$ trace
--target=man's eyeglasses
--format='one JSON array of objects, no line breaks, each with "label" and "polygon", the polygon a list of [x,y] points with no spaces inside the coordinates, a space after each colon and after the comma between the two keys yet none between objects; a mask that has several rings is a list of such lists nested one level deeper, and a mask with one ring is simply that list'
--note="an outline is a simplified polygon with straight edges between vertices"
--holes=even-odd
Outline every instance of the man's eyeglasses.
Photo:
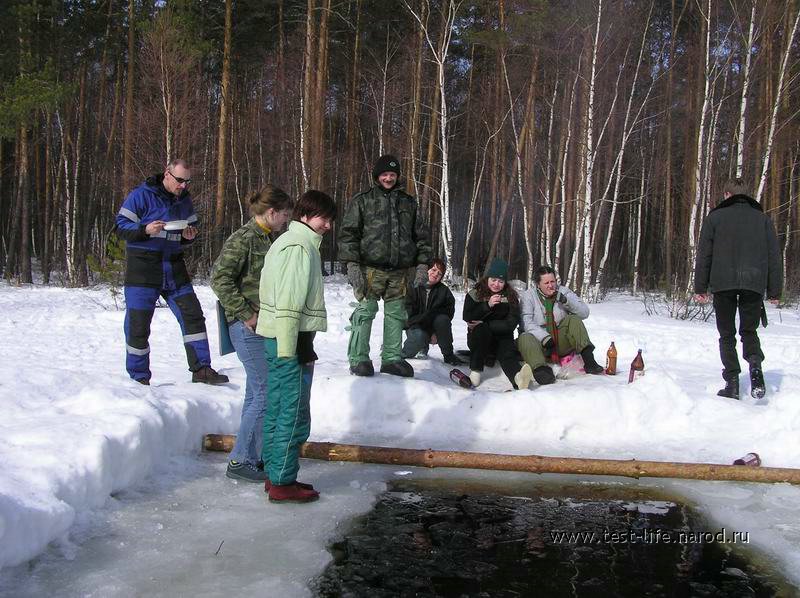
[{"label": "man's eyeglasses", "polygon": [[191,179],[183,178],[175,176],[171,171],[167,171],[173,178],[178,184],[183,184],[188,185],[191,183]]}]

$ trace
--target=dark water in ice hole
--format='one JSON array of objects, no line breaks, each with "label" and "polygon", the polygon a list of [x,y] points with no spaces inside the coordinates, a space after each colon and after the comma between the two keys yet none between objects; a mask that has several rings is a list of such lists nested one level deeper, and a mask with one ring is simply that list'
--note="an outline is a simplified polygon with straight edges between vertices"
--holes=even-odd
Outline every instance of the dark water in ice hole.
[{"label": "dark water in ice hole", "polygon": [[[707,541],[697,541],[703,532],[719,533],[721,529],[711,529],[687,507],[650,489],[612,486],[551,484],[502,497],[492,486],[437,480],[392,482],[388,491],[379,497],[373,510],[355,521],[344,537],[330,547],[334,560],[312,584],[312,591],[319,597],[401,597],[424,596],[461,597],[567,596],[574,597],[762,597],[799,595],[773,573],[750,561],[746,551],[703,537]],[[558,532],[595,534],[557,541]],[[727,530],[727,539],[732,540],[732,530]]]}]

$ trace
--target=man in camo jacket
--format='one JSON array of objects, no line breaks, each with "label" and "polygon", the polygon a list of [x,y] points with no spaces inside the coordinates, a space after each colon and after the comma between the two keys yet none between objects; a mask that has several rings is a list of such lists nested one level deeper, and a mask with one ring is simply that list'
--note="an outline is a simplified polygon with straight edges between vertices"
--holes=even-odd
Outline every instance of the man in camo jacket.
[{"label": "man in camo jacket", "polygon": [[401,173],[398,159],[391,155],[383,155],[376,161],[372,174],[375,185],[368,190],[356,195],[351,201],[339,229],[339,259],[347,264],[347,275],[358,303],[351,317],[351,333],[348,346],[348,356],[351,374],[362,376],[373,376],[374,370],[369,354],[369,345],[372,323],[378,311],[378,299],[384,300],[384,329],[380,372],[405,377],[413,377],[413,367],[403,359],[401,349],[402,333],[407,317],[404,301],[409,268],[416,267],[414,285],[424,284],[427,279],[428,263],[432,256],[428,233],[418,213],[416,200],[401,189],[397,182]]}]

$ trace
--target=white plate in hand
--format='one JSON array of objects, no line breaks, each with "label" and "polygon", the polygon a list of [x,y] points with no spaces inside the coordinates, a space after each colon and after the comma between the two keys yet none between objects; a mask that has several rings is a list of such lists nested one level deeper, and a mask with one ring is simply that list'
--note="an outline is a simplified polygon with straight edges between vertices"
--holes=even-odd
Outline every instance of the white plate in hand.
[{"label": "white plate in hand", "polygon": [[169,231],[179,231],[183,230],[188,227],[188,220],[174,220],[173,221],[169,221],[165,223],[164,230]]}]

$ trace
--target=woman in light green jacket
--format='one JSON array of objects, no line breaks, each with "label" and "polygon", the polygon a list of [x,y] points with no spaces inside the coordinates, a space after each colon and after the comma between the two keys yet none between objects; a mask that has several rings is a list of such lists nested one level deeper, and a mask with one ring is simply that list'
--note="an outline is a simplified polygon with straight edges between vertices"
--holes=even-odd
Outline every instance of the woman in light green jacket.
[{"label": "woman in light green jacket", "polygon": [[265,338],[264,344],[269,370],[267,386],[267,410],[264,422],[262,458],[268,476],[265,485],[272,502],[308,502],[318,499],[319,493],[310,485],[297,482],[300,446],[308,439],[310,432],[310,392],[316,355],[313,348],[313,341],[316,331],[326,331],[327,323],[319,248],[323,236],[330,228],[336,216],[336,205],[332,198],[319,191],[310,190],[301,197],[294,210],[294,218],[287,231],[273,243],[266,256],[259,289],[260,308],[256,332]]}]

